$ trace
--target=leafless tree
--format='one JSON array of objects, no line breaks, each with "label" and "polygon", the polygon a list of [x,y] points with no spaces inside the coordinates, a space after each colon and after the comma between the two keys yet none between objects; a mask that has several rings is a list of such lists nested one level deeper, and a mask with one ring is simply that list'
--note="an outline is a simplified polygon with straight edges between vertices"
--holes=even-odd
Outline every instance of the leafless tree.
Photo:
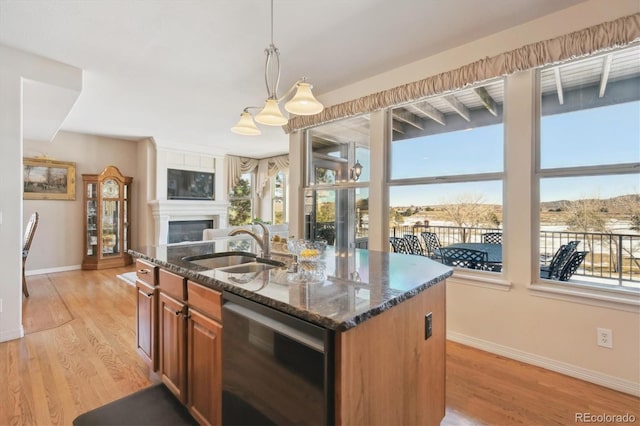
[{"label": "leafless tree", "polygon": [[484,197],[482,194],[470,193],[462,193],[449,202],[443,205],[443,209],[447,214],[450,220],[456,224],[460,230],[461,240],[464,242],[468,242],[470,235],[467,228],[473,228],[493,221],[492,214],[495,215],[490,205],[484,203]]}]

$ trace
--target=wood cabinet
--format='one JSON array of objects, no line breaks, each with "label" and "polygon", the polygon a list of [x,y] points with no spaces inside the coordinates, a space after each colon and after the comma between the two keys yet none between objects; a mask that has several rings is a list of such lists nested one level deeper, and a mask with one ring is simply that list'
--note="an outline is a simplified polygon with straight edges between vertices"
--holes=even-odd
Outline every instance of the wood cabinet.
[{"label": "wood cabinet", "polygon": [[158,344],[159,358],[158,371],[163,382],[176,396],[181,402],[186,403],[187,392],[186,349],[186,320],[187,316],[186,297],[186,278],[163,269],[158,270],[158,286],[159,290],[158,305]]},{"label": "wood cabinet", "polygon": [[186,280],[185,278],[160,268],[158,272],[158,321],[159,361],[158,370],[162,381],[186,406],[199,423],[205,425],[221,425],[221,405],[222,391],[221,370],[222,354],[221,293],[198,284]]},{"label": "wood cabinet", "polygon": [[187,381],[188,385],[187,400],[187,407],[196,420],[202,425],[221,425],[221,407],[222,389],[221,377],[222,347],[221,343],[222,331],[222,324],[190,308],[188,321],[187,352],[187,362],[188,368]]},{"label": "wood cabinet", "polygon": [[[399,424],[438,425],[445,415],[445,282],[443,281],[351,329],[337,335],[336,350],[336,425],[380,425]],[[426,314],[431,314],[431,336],[426,338]]]},{"label": "wood cabinet", "polygon": [[187,381],[186,372],[186,304],[160,291],[159,298],[159,357],[159,373],[162,381],[174,394],[181,402],[186,403],[186,385]]},{"label": "wood cabinet", "polygon": [[[424,291],[350,329],[335,334],[333,359],[335,369],[333,394],[335,409],[333,423],[339,425],[438,424],[442,421],[445,413],[445,281],[441,281]],[[158,286],[159,372],[163,382],[187,407],[196,420],[202,424],[220,425],[222,420],[222,297],[221,293],[160,268],[158,274]],[[139,292],[149,288],[141,285]]]},{"label": "wood cabinet", "polygon": [[84,247],[82,269],[100,269],[124,266],[132,263],[132,259],[128,251],[130,244],[130,203],[132,178],[123,176],[115,166],[108,166],[99,174],[83,174],[84,214]]},{"label": "wood cabinet", "polygon": [[148,262],[138,259],[136,261],[136,286],[137,292],[136,339],[137,351],[145,362],[153,371],[157,370],[158,359],[157,350],[157,331],[158,305],[157,300],[158,296],[157,283],[157,273],[158,267]]}]

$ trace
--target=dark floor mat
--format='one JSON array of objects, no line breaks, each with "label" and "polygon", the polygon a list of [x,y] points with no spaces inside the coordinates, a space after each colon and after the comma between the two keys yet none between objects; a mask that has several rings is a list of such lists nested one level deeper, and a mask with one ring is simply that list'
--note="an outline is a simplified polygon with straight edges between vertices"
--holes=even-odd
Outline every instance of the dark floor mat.
[{"label": "dark floor mat", "polygon": [[162,383],[147,388],[78,416],[73,422],[73,426],[99,426],[116,425],[120,426],[133,425],[137,426],[150,425],[198,425],[197,421],[190,415],[187,409]]}]

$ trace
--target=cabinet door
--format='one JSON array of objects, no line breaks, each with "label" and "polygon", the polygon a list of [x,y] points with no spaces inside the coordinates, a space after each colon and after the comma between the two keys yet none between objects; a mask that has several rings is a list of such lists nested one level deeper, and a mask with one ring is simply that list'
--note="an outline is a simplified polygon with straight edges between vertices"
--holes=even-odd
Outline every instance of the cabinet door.
[{"label": "cabinet door", "polygon": [[222,325],[216,321],[205,316],[194,310],[189,309],[188,326],[188,401],[187,405],[191,413],[200,424],[215,425],[221,424],[221,399],[222,395],[221,388],[221,349]]},{"label": "cabinet door", "polygon": [[137,320],[136,337],[137,351],[153,371],[157,370],[157,351],[156,346],[157,340],[155,335],[157,314],[156,291],[154,287],[149,285],[138,279],[136,280],[137,296]]},{"label": "cabinet door", "polygon": [[164,384],[175,394],[178,399],[184,403],[186,402],[186,323],[185,319],[186,313],[185,304],[180,302],[161,292],[159,294],[159,356],[159,373]]}]

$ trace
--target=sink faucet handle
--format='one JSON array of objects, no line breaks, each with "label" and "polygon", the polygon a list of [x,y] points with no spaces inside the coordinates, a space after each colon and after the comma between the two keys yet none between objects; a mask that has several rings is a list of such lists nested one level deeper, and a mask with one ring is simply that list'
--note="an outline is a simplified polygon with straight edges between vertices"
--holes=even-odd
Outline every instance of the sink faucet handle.
[{"label": "sink faucet handle", "polygon": [[271,246],[270,233],[268,226],[261,222],[257,222],[257,223],[262,229],[262,245],[263,257],[269,259],[270,259],[271,255],[270,244]]}]

